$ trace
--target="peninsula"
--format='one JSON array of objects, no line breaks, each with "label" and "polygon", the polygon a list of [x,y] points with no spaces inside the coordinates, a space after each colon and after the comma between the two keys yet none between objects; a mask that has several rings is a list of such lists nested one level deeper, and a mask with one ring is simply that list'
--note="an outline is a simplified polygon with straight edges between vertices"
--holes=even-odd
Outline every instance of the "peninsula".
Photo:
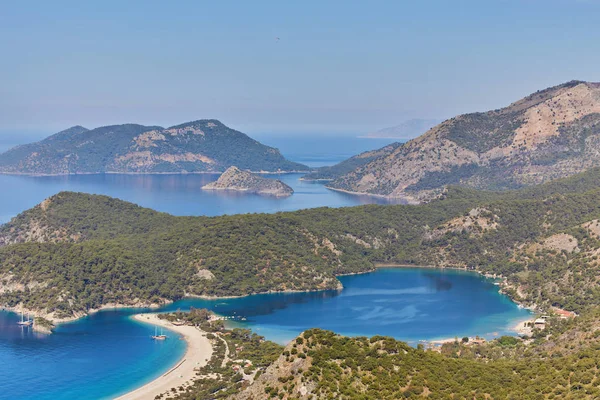
[{"label": "peninsula", "polygon": [[205,185],[202,189],[207,190],[227,190],[279,197],[287,197],[293,194],[293,189],[289,186],[279,180],[266,178],[256,174],[241,170],[233,165],[221,175],[217,181]]},{"label": "peninsula", "polygon": [[[600,169],[593,169],[585,173],[531,188],[494,193],[456,187],[449,188],[441,199],[419,206],[383,206],[371,205],[337,209],[323,208],[273,214],[255,214],[213,217],[175,217],[104,196],[65,192],[59,193],[0,227],[0,307],[29,311],[54,323],[76,318],[103,307],[163,304],[189,296],[240,296],[259,293],[340,289],[339,275],[372,271],[376,263],[422,265],[462,268],[506,277],[501,289],[521,304],[542,307],[557,307],[578,313],[600,298],[600,294],[586,289],[593,286],[600,265],[593,259],[599,243],[596,239],[599,216]],[[579,284],[575,286],[563,276],[576,273]]]}]

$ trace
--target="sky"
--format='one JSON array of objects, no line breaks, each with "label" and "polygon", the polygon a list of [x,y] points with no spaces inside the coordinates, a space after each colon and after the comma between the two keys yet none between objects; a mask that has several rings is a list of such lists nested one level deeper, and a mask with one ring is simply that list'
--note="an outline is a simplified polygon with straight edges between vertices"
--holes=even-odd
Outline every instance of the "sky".
[{"label": "sky", "polygon": [[392,1],[258,1],[92,1],[2,1],[0,18],[0,139],[33,133],[52,133],[76,124],[90,128],[127,122],[166,126],[203,118],[215,118],[246,133],[363,134],[413,118],[445,119],[458,114],[500,108],[532,92],[573,79],[600,81],[600,0]]}]

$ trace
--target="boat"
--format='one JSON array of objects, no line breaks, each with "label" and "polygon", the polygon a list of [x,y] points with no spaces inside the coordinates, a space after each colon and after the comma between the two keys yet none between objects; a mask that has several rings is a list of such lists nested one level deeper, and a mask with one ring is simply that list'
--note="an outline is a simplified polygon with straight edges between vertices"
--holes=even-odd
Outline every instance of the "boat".
[{"label": "boat", "polygon": [[158,334],[158,327],[155,326],[155,334],[152,336],[150,337],[154,340],[166,340],[167,338],[167,336],[163,334],[162,330],[162,326],[160,334]]},{"label": "boat", "polygon": [[27,318],[25,321],[24,316],[24,314],[21,310],[21,321],[19,321],[18,320],[17,325],[22,326],[32,326],[34,321],[33,320],[29,318],[29,314],[28,313]]}]

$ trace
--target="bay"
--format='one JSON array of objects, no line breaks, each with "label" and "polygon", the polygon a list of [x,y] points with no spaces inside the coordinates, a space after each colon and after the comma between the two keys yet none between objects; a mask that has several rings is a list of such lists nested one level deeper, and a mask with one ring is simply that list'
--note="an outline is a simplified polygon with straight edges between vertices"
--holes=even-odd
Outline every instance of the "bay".
[{"label": "bay", "polygon": [[[339,277],[345,288],[340,291],[265,294],[236,298],[207,300],[199,299],[184,299],[165,307],[159,311],[188,310],[192,307],[210,309],[222,316],[232,317],[229,326],[249,328],[271,340],[284,344],[304,330],[315,327],[332,330],[343,335],[384,335],[407,341],[414,346],[421,340],[481,335],[489,339],[512,333],[509,328],[520,320],[528,318],[530,314],[499,293],[493,281],[471,272],[418,268],[385,268],[371,273]],[[111,398],[146,383],[169,369],[182,355],[184,344],[174,333],[164,343],[149,340],[154,328],[133,321],[130,316],[144,309],[105,310],[71,323],[61,325],[53,335],[38,335],[16,325],[17,314],[0,312],[0,362],[5,366],[0,377],[0,398],[43,399],[88,399]]]},{"label": "bay", "polygon": [[[218,300],[184,299],[166,307],[161,311],[188,310],[192,307],[204,307],[231,318],[227,325],[248,328],[280,343],[285,343],[305,329],[317,327],[348,335],[387,335],[416,344],[421,340],[480,335],[490,338],[512,333],[508,327],[530,315],[499,292],[493,282],[473,273],[451,270],[404,268],[400,269],[381,269],[373,273],[339,277],[345,288],[341,291],[268,294]],[[122,309],[101,311],[71,323],[60,325],[52,335],[42,335],[16,325],[17,314],[0,311],[0,399],[93,399],[112,398],[152,380],[171,368],[185,351],[185,343],[172,334],[172,340],[158,342],[148,339],[154,328],[131,320],[131,315],[145,310]],[[50,196],[64,190],[103,194],[176,215],[216,215],[261,212],[289,211],[320,206],[340,207],[371,203],[389,203],[383,199],[367,196],[357,196],[329,190],[323,184],[300,181],[301,174],[272,175],[293,187],[296,193],[289,198],[281,199],[230,192],[203,192],[201,186],[217,179],[218,175],[144,175],[99,174],[52,177],[0,176],[0,224]],[[360,152],[381,147],[393,141],[350,138],[341,136],[305,137],[266,136],[257,139],[280,149],[288,158],[314,167],[333,164]]]}]

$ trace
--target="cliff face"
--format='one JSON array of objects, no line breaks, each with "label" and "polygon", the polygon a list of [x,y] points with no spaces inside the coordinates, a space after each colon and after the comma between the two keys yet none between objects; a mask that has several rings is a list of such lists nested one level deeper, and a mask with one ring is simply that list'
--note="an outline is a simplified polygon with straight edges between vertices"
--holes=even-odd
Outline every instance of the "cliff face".
[{"label": "cliff face", "polygon": [[174,173],[197,172],[222,172],[234,164],[246,170],[271,172],[280,171],[306,171],[309,167],[286,160],[277,149],[266,146],[242,133],[229,128],[216,120],[199,120],[165,129],[161,127],[130,124],[102,127],[91,130],[80,127],[74,127],[36,143],[16,147],[0,155],[0,173],[44,175],[111,172],[120,173]]},{"label": "cliff face", "polygon": [[203,189],[208,190],[231,190],[278,197],[286,197],[292,195],[294,191],[292,188],[279,180],[265,178],[249,172],[241,170],[233,165],[221,175],[218,180],[204,186]]},{"label": "cliff face", "polygon": [[574,81],[535,93],[502,109],[487,112],[462,115],[443,122],[419,137],[399,146],[390,153],[374,159],[350,172],[338,176],[329,186],[339,189],[402,198],[416,202],[432,198],[440,193],[447,184],[459,184],[481,189],[502,190],[542,183],[552,179],[569,176],[600,164],[600,84]]}]

